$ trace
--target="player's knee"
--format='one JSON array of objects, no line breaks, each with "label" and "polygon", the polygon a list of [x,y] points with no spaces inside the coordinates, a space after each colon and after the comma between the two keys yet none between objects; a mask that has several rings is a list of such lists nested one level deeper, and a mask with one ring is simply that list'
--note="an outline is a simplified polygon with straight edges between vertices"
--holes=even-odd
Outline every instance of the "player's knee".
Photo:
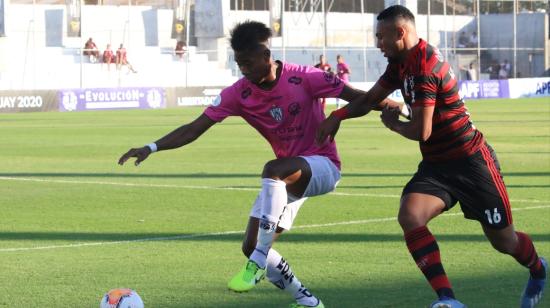
[{"label": "player's knee", "polygon": [[277,160],[271,160],[264,165],[264,168],[262,172],[262,178],[266,178],[279,179],[278,170],[279,172],[279,164]]},{"label": "player's knee", "polygon": [[515,251],[516,245],[510,241],[504,241],[500,240],[498,241],[491,241],[491,243],[494,249],[501,253],[506,254],[513,254]]},{"label": "player's knee", "polygon": [[422,222],[421,219],[412,213],[403,211],[400,211],[398,215],[398,221],[401,227],[404,231],[408,231],[425,225],[425,222]]}]

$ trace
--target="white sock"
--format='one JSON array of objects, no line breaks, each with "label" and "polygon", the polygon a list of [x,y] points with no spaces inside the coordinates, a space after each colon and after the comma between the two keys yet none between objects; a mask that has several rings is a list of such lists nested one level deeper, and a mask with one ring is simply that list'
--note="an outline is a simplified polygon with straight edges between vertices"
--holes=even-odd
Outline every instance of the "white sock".
[{"label": "white sock", "polygon": [[283,181],[266,178],[262,178],[262,190],[260,195],[261,201],[261,215],[258,236],[258,240],[255,249],[251,255],[250,260],[254,261],[259,267],[264,268],[266,267],[266,261],[269,250],[273,243],[273,236],[276,230],[277,225],[281,215],[287,203],[287,198],[286,185]]},{"label": "white sock", "polygon": [[296,299],[299,304],[309,306],[315,306],[320,302],[317,298],[309,292],[293,273],[290,266],[282,256],[274,249],[270,249],[267,258],[267,271],[266,276],[270,282],[279,288],[292,295]]}]

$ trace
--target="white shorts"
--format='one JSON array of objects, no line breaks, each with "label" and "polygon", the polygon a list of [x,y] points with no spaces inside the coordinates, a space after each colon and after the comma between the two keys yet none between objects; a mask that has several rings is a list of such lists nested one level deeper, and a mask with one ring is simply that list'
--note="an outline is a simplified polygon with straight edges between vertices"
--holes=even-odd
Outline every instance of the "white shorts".
[{"label": "white shorts", "polygon": [[[288,201],[279,220],[278,226],[286,230],[290,230],[294,220],[301,206],[306,200],[309,197],[326,194],[334,190],[336,187],[341,177],[340,171],[331,160],[324,156],[314,155],[316,156],[299,156],[306,160],[310,167],[312,175],[304,194],[301,198],[296,197],[292,195],[288,194]],[[250,217],[261,218],[261,206],[258,195],[251,210]]]}]

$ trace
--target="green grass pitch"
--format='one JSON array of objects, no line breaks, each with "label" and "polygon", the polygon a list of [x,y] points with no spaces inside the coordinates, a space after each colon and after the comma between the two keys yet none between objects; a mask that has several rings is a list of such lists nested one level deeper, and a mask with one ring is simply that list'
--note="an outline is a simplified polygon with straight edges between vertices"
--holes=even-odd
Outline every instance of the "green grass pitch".
[{"label": "green grass pitch", "polygon": [[[248,294],[235,294],[226,289],[227,280],[245,263],[240,246],[250,207],[257,193],[262,166],[274,157],[268,144],[239,118],[231,118],[215,126],[196,142],[182,149],[156,153],[140,166],[116,164],[119,156],[129,148],[149,143],[199,115],[203,108],[170,109],[172,110],[9,114],[0,114],[0,307],[98,307],[101,296],[112,287],[128,287],[137,290],[148,307],[286,307],[293,299],[265,281]],[[295,229],[283,235],[275,247],[291,264],[298,278],[329,307],[426,307],[434,298],[434,294],[408,253],[396,217],[401,189],[415,171],[420,158],[418,145],[384,128],[375,111],[366,117],[345,121],[337,138],[343,163],[343,178],[335,193],[307,200],[295,222]],[[516,228],[531,234],[540,255],[550,257],[550,102],[548,98],[535,99],[467,101],[473,120],[497,152],[509,191]],[[517,307],[528,273],[511,258],[494,251],[484,236],[477,222],[464,219],[458,207],[433,221],[429,226],[438,240],[444,264],[459,299],[471,307]],[[539,307],[550,307],[550,289],[546,295]]]}]

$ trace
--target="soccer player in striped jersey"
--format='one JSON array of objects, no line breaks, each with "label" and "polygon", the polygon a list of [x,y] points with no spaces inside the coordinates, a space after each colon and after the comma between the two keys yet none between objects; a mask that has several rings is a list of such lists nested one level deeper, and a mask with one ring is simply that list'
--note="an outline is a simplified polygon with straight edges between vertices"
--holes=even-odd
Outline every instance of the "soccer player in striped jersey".
[{"label": "soccer player in striped jersey", "polygon": [[458,91],[456,78],[448,62],[444,60],[438,50],[417,36],[414,15],[404,6],[396,5],[387,8],[377,16],[377,45],[389,62],[385,72],[367,95],[367,99],[362,102],[355,101],[332,113],[318,129],[317,142],[325,140],[327,136],[334,138],[342,119],[363,116],[396,89],[400,89],[407,105],[411,110],[411,121],[399,120],[399,111],[389,107],[382,110],[381,119],[385,126],[406,138],[418,141],[423,158],[416,173],[405,187],[402,194],[398,220],[404,232],[405,241],[412,257],[439,298],[430,307],[465,307],[456,298],[443,266],[437,242],[427,226],[429,221],[459,202],[465,217],[479,221],[486,236],[497,251],[513,256],[520,264],[529,269],[530,275],[526,286],[521,297],[521,308],[534,307],[540,301],[546,280],[547,261],[539,257],[531,240],[527,234],[514,230],[509,199],[495,153],[485,140],[483,135],[473,124]]}]

